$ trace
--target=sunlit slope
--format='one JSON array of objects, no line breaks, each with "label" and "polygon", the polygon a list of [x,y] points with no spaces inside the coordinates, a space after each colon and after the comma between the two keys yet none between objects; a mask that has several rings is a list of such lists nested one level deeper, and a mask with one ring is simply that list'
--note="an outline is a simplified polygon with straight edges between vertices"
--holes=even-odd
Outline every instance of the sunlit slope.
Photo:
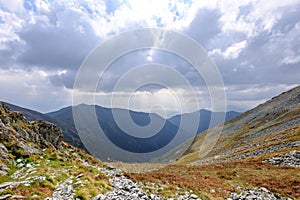
[{"label": "sunlit slope", "polygon": [[[183,164],[191,164],[212,163],[240,159],[253,156],[264,156],[279,151],[288,151],[292,149],[299,149],[300,133],[300,86],[298,86],[273,98],[262,104],[225,123],[223,130],[216,143],[212,140],[206,139],[204,138],[211,136],[208,134],[214,134],[214,129],[218,129],[219,127],[204,132],[196,136],[192,144],[177,162]],[[172,160],[172,156],[187,144],[183,144],[166,154],[159,160]],[[206,150],[213,146],[212,150],[207,154]]]}]

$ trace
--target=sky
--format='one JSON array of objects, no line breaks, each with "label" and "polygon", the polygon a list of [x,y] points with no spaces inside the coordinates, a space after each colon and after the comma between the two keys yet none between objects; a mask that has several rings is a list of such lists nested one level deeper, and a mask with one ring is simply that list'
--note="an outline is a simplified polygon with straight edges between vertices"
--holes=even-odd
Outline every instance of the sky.
[{"label": "sky", "polygon": [[[201,45],[217,67],[222,79],[226,97],[226,106],[228,110],[245,111],[279,94],[300,84],[300,0],[276,0],[267,2],[258,0],[207,1],[143,0],[119,0],[97,1],[63,0],[58,1],[48,0],[0,0],[0,100],[5,101],[42,112],[53,111],[72,104],[74,80],[79,69],[85,59],[90,53],[98,45],[122,33],[143,28],[161,28],[174,31],[185,35]],[[115,102],[114,106],[149,112],[156,112],[162,115],[169,116],[178,112],[178,97],[187,107],[187,111],[192,111],[199,108],[211,109],[211,97],[203,78],[194,70],[192,65],[177,55],[157,49],[141,49],[121,56],[112,63],[98,84],[97,91],[94,92],[95,102],[87,102],[82,98],[84,103],[96,103],[110,108],[112,95]],[[159,85],[151,84],[131,90],[141,83],[139,79],[168,79],[168,72],[154,70],[155,63],[159,63],[181,74],[197,92],[197,102],[201,105],[197,107],[190,102],[191,94],[181,83],[175,81],[167,88]],[[148,65],[148,68],[136,76],[124,78],[128,72],[138,66]],[[123,83],[118,91],[113,90],[116,83],[122,79]],[[83,92],[83,96],[90,95]]]}]

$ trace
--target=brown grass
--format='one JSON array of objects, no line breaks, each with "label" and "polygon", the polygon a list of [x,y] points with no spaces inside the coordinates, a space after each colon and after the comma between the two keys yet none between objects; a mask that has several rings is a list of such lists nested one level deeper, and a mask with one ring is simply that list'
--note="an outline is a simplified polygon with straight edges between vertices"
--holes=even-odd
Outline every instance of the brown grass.
[{"label": "brown grass", "polygon": [[41,186],[32,187],[34,188],[28,187],[16,187],[11,189],[14,191],[14,195],[29,197],[33,196],[33,194],[38,194],[43,196],[41,197],[45,197],[53,195],[52,194],[53,188],[47,185],[39,185]]},{"label": "brown grass", "polygon": [[247,159],[249,160],[238,161],[219,164],[199,166],[170,165],[156,171],[142,174],[138,173],[127,173],[126,175],[136,181],[147,182],[151,182],[176,185],[181,187],[204,192],[209,193],[210,189],[215,189],[216,193],[212,196],[219,197],[223,197],[228,196],[229,193],[224,191],[234,191],[233,186],[240,186],[249,188],[262,186],[267,188],[273,192],[289,196],[295,198],[300,198],[300,177],[298,168],[288,167],[280,167],[271,165],[267,163],[263,163],[259,160],[251,159],[253,160]]},{"label": "brown grass", "polygon": [[[188,166],[180,165],[170,165],[166,167],[149,173],[142,174],[140,173],[126,173],[127,176],[136,181],[141,182],[152,182],[162,184],[178,186],[181,188],[186,189],[197,191],[204,191],[209,194],[210,189],[215,189],[222,188],[226,190],[231,190],[228,184],[224,183],[216,178],[212,176],[207,175],[201,171],[201,168],[197,167]],[[224,196],[223,190],[220,190]]]}]

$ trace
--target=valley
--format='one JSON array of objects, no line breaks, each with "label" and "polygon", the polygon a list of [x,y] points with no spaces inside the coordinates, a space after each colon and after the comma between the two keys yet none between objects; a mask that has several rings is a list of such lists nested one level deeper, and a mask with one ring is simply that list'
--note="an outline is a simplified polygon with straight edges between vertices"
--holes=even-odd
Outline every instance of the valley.
[{"label": "valley", "polygon": [[147,199],[151,200],[170,199],[266,199],[300,199],[300,177],[299,173],[300,157],[300,86],[283,93],[256,107],[230,120],[225,123],[221,134],[210,152],[206,152],[210,143],[203,144],[204,139],[210,136],[219,125],[211,129],[206,130],[194,138],[191,144],[179,159],[174,160],[174,154],[185,146],[185,141],[153,161],[157,163],[144,163],[104,162],[92,156],[81,149],[63,141],[63,134],[53,120],[51,123],[33,119],[27,120],[25,115],[18,111],[14,111],[4,104],[0,104],[0,153],[0,199],[45,199],[49,200],[64,199],[91,199],[96,200],[107,199]]}]

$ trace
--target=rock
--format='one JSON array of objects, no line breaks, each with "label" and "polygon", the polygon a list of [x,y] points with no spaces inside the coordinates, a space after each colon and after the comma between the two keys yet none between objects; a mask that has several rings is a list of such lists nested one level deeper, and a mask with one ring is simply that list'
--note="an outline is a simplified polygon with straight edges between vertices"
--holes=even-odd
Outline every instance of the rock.
[{"label": "rock", "polygon": [[9,198],[13,196],[10,194],[5,194],[7,195],[0,196],[0,200],[4,200]]},{"label": "rock", "polygon": [[79,181],[73,184],[73,188],[74,188],[78,187],[83,186],[82,181]]},{"label": "rock", "polygon": [[6,147],[1,143],[0,144],[0,159],[4,160],[5,161],[10,162],[11,160],[8,155],[8,151]]},{"label": "rock", "polygon": [[141,189],[131,180],[124,176],[120,170],[115,168],[101,168],[99,167],[98,169],[110,177],[110,181],[112,185],[113,189],[105,194],[100,194],[92,198],[94,200],[105,200],[118,199],[123,200],[121,199],[144,200],[160,200],[162,199],[158,196],[154,194],[150,194],[149,196]]},{"label": "rock", "polygon": [[7,174],[10,169],[3,163],[0,163],[0,174],[5,175]]},{"label": "rock", "polygon": [[[254,188],[253,190],[247,189],[249,188],[245,188],[241,189],[244,191],[239,194],[235,193],[231,193],[231,198],[234,200],[243,200],[241,199],[250,200],[255,199],[260,200],[258,199],[265,200],[283,200],[287,198],[283,198],[278,195],[271,192],[267,189],[263,187],[259,188]],[[226,199],[231,199],[229,198],[228,198]]]},{"label": "rock", "polygon": [[76,176],[76,179],[78,179],[82,177],[83,175],[84,174],[80,174]]},{"label": "rock", "polygon": [[32,154],[40,154],[42,153],[41,150],[40,150],[32,145],[32,144],[24,142],[25,141],[19,141],[18,143],[13,145],[11,148],[11,149],[15,151],[20,150],[22,151],[22,155],[30,156]]},{"label": "rock", "polygon": [[59,127],[51,123],[43,121],[32,121],[31,124],[34,131],[42,136],[47,142],[51,143],[54,147],[59,148],[61,147],[61,143],[63,138],[63,136],[62,132]]},{"label": "rock", "polygon": [[[2,103],[0,103],[0,142],[0,160],[3,160],[7,162],[13,162],[8,155],[8,150],[10,150],[14,156],[18,157],[25,156],[27,157],[33,154],[42,154],[42,149],[47,147],[51,147],[60,148],[62,140],[62,133],[59,127],[53,124],[47,122],[39,121],[34,121],[29,123],[23,114],[19,112],[14,111],[10,111],[8,107]],[[4,170],[1,170],[3,174]]]},{"label": "rock", "polygon": [[73,200],[75,195],[74,190],[72,183],[72,177],[70,177],[62,183],[53,191],[52,196],[45,199],[46,200],[57,200],[64,199]]},{"label": "rock", "polygon": [[300,167],[300,151],[294,150],[286,154],[281,155],[276,157],[269,158],[264,161],[265,162],[272,163],[270,164],[284,166]]},{"label": "rock", "polygon": [[190,197],[190,199],[198,199],[198,196],[194,194],[191,194]]},{"label": "rock", "polygon": [[26,184],[31,182],[29,181],[20,181],[18,182],[5,182],[1,184],[0,185],[0,189],[5,189],[9,187],[13,187],[17,186],[21,184]]}]

